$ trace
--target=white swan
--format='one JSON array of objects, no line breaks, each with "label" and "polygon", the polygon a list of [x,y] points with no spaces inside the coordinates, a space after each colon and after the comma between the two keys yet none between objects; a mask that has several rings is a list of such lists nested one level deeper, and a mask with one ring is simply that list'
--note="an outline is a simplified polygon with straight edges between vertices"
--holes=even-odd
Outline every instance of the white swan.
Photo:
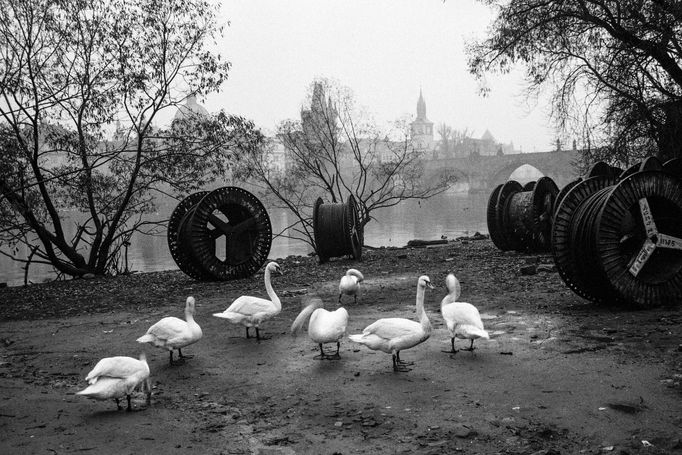
[{"label": "white swan", "polygon": [[455,348],[455,338],[466,339],[472,340],[469,348],[462,348],[473,352],[474,348],[473,346],[474,340],[480,338],[489,339],[489,334],[485,330],[478,309],[470,303],[457,301],[461,292],[461,288],[458,280],[453,274],[449,274],[446,278],[446,284],[449,294],[444,297],[441,303],[441,313],[451,336],[451,351],[442,351],[453,354],[459,352]]},{"label": "white swan", "polygon": [[355,303],[357,303],[357,295],[360,287],[360,283],[364,281],[364,278],[361,272],[356,269],[349,269],[346,273],[341,279],[339,285],[339,298],[338,300],[341,304],[341,299],[343,294],[349,295],[353,295]]},{"label": "white swan", "polygon": [[236,324],[243,324],[246,328],[246,337],[250,339],[249,332],[249,327],[255,327],[257,340],[268,338],[266,337],[261,337],[259,331],[259,327],[261,323],[277,314],[281,311],[281,302],[274,290],[271,284],[271,273],[275,272],[282,274],[280,267],[276,262],[270,262],[265,269],[264,277],[265,287],[270,300],[258,297],[248,296],[241,296],[234,300],[228,308],[220,313],[214,313],[213,316],[225,319]]},{"label": "white swan", "polygon": [[150,371],[143,352],[138,360],[131,357],[119,356],[101,359],[87,376],[86,380],[90,385],[76,394],[99,400],[114,399],[119,410],[121,409],[119,399],[126,395],[128,404],[127,411],[131,411],[131,394],[138,385],[142,383],[142,389],[147,392],[147,402],[149,406],[151,399],[151,388],[149,380]]},{"label": "white swan", "polygon": [[362,334],[348,336],[352,341],[362,344],[373,350],[379,350],[392,354],[393,367],[394,371],[410,371],[406,366],[413,363],[400,360],[400,351],[416,346],[429,338],[431,331],[431,325],[424,308],[424,296],[426,287],[432,288],[429,277],[424,275],[419,278],[417,287],[416,306],[416,315],[419,319],[419,322],[403,318],[383,318],[378,320],[364,329]]},{"label": "white swan", "polygon": [[176,317],[165,317],[153,325],[147,330],[146,334],[135,341],[142,343],[150,343],[155,346],[167,349],[170,353],[170,364],[174,365],[173,356],[173,350],[178,349],[179,359],[190,358],[194,356],[184,355],[180,349],[194,343],[201,339],[203,334],[201,329],[194,319],[195,309],[195,299],[191,296],[186,299],[185,316],[184,321]]},{"label": "white swan", "polygon": [[[309,318],[308,330],[308,334],[311,340],[319,345],[320,351],[320,355],[315,356],[314,359],[327,360],[333,360],[340,359],[339,351],[340,347],[340,339],[345,335],[349,317],[346,309],[342,307],[333,311],[329,311],[323,308],[323,301],[318,297],[311,297],[309,302],[297,317],[291,327],[291,332],[294,336],[299,333],[306,320]],[[329,354],[324,351],[323,344],[336,342],[337,349],[335,354]]]}]

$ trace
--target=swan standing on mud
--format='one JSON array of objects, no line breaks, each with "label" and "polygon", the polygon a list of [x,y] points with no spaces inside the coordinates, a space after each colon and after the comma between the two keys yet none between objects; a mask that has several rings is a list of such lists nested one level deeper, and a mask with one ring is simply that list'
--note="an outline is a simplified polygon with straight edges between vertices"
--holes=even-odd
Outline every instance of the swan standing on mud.
[{"label": "swan standing on mud", "polygon": [[259,328],[261,323],[281,312],[281,302],[279,298],[276,294],[271,284],[271,275],[273,271],[282,274],[280,267],[276,262],[270,262],[265,269],[264,277],[265,287],[270,300],[258,297],[248,296],[241,296],[234,300],[232,304],[224,311],[220,313],[214,313],[213,316],[227,320],[232,323],[245,325],[246,329],[246,338],[250,338],[249,331],[249,327],[255,327],[257,340],[266,339],[270,337],[260,337]]},{"label": "swan standing on mud", "polygon": [[[323,301],[318,297],[309,297],[308,303],[294,321],[291,327],[291,334],[297,335],[309,317],[308,334],[311,340],[319,345],[320,355],[315,356],[314,359],[325,360],[335,360],[340,359],[339,348],[340,350],[340,339],[345,335],[349,317],[346,309],[342,307],[333,311],[329,311],[323,308]],[[324,351],[323,345],[326,343],[331,343],[336,342],[336,354],[329,354]]]},{"label": "swan standing on mud", "polygon": [[120,398],[125,396],[127,400],[127,411],[131,411],[131,393],[141,382],[143,391],[146,389],[147,395],[147,406],[151,401],[151,387],[149,379],[150,371],[147,363],[145,354],[141,353],[139,359],[123,356],[110,357],[101,359],[87,375],[86,380],[90,385],[76,394],[99,400],[114,399],[118,409],[122,409],[120,405]]},{"label": "swan standing on mud", "polygon": [[489,334],[485,330],[478,309],[470,303],[457,301],[461,293],[461,287],[457,278],[453,274],[449,274],[446,278],[446,286],[449,293],[443,299],[441,303],[441,313],[451,337],[451,351],[442,351],[455,355],[458,351],[455,347],[455,338],[466,339],[471,340],[470,347],[462,349],[474,352],[473,341],[479,338],[489,339]]},{"label": "swan standing on mud", "polygon": [[424,307],[424,296],[426,287],[434,289],[428,276],[423,275],[418,279],[416,302],[416,315],[420,322],[402,318],[383,318],[378,320],[364,329],[362,334],[348,336],[352,341],[362,344],[373,350],[379,350],[392,354],[393,370],[399,372],[411,371],[407,366],[414,363],[400,360],[400,351],[416,346],[429,338],[432,328]]},{"label": "swan standing on mud", "polygon": [[360,283],[364,281],[364,278],[361,272],[356,269],[349,269],[346,273],[341,279],[339,285],[339,297],[338,302],[341,303],[342,295],[354,295],[354,303],[357,303],[357,296],[360,287]]},{"label": "swan standing on mud", "polygon": [[146,334],[135,341],[142,343],[149,343],[161,348],[167,349],[170,354],[170,364],[174,365],[173,356],[173,350],[178,349],[179,362],[180,361],[194,356],[184,355],[180,349],[194,343],[201,339],[203,334],[201,329],[194,319],[195,309],[195,299],[191,296],[186,299],[185,314],[185,319],[184,321],[176,317],[165,317],[153,325],[147,330]]}]

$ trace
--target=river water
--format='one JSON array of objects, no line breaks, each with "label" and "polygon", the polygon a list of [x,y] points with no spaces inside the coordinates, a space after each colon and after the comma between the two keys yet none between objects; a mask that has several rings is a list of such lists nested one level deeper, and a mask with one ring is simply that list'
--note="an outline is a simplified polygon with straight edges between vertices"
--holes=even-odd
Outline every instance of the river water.
[{"label": "river water", "polygon": [[[416,239],[431,240],[440,239],[443,234],[450,239],[479,232],[487,234],[486,213],[488,194],[463,192],[442,194],[425,201],[405,201],[394,207],[379,210],[374,214],[376,219],[371,221],[365,228],[365,244],[373,247],[386,246],[404,246],[409,240]],[[128,251],[128,257],[131,270],[146,272],[178,269],[169,251],[165,232],[157,236],[134,236]],[[269,258],[285,257],[289,255],[305,255],[311,252],[311,248],[302,242],[283,238],[274,238]],[[10,286],[23,284],[24,272],[21,265],[2,256],[0,260],[0,283],[5,282]],[[30,267],[29,281],[38,282],[54,279],[55,275],[50,266],[35,264]],[[269,211],[273,232],[279,232],[280,228],[289,225],[290,216],[283,210]]]}]

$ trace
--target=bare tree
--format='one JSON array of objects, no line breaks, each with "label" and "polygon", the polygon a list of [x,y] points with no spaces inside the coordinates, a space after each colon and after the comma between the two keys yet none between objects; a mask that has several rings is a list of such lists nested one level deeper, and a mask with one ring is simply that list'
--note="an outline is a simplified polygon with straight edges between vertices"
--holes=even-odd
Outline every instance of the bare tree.
[{"label": "bare tree", "polygon": [[[5,247],[24,243],[33,245],[32,258],[52,264],[59,273],[76,276],[88,273],[102,274],[119,270],[122,253],[134,232],[158,225],[159,220],[151,221],[146,216],[154,210],[154,193],[191,191],[226,173],[229,163],[239,157],[237,150],[258,147],[261,136],[249,121],[222,113],[194,118],[190,115],[166,131],[153,126],[162,111],[175,108],[189,94],[203,94],[217,90],[227,76],[229,64],[208,48],[223,31],[217,22],[217,6],[203,0],[43,0],[14,2],[3,0],[0,10],[0,115],[3,121],[0,127],[0,214],[0,241]],[[15,251],[5,248],[4,253],[20,260]],[[67,225],[66,212],[74,225]]]},{"label": "bare tree", "polygon": [[[269,150],[253,157],[252,169],[259,185],[267,192],[275,196],[277,205],[286,208],[294,214],[296,221],[279,234],[305,241],[315,248],[312,220],[312,212],[315,201],[320,197],[327,202],[342,203],[352,194],[358,205],[360,228],[369,223],[378,209],[389,207],[410,199],[426,199],[447,190],[456,181],[452,173],[445,171],[428,179],[424,179],[423,152],[412,146],[407,123],[399,122],[392,131],[382,131],[357,108],[349,90],[325,78],[312,82],[309,98],[301,112],[301,120],[288,120],[281,124]],[[273,165],[276,147],[279,146],[280,161],[284,160],[284,169]]]},{"label": "bare tree", "polygon": [[485,40],[472,44],[468,50],[470,70],[479,77],[491,70],[506,72],[518,61],[525,65],[530,91],[535,94],[548,87],[552,92],[553,116],[561,129],[577,129],[583,136],[583,143],[594,153],[609,156],[626,164],[632,159],[638,159],[644,154],[654,154],[665,160],[682,155],[682,63],[682,10],[678,2],[650,0],[520,0],[504,1],[484,0],[486,4],[496,7],[499,12]]}]

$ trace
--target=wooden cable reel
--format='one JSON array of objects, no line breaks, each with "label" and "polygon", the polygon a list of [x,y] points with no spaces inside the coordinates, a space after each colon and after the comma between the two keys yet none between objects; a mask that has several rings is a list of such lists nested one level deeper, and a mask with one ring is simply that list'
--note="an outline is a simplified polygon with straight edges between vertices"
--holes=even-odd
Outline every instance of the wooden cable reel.
[{"label": "wooden cable reel", "polygon": [[350,256],[359,261],[362,257],[363,230],[360,226],[358,211],[354,197],[351,194],[345,203],[333,203],[327,204],[323,203],[322,198],[318,198],[315,204],[313,212],[313,227],[317,253],[320,263],[327,262],[331,257]]},{"label": "wooden cable reel", "polygon": [[543,177],[535,182],[530,182],[522,187],[518,182],[511,180],[495,188],[492,193],[488,203],[487,216],[488,229],[494,244],[502,250],[515,250],[548,251],[550,247],[549,243],[552,218],[555,200],[559,191],[553,180],[548,177]]},{"label": "wooden cable reel", "polygon": [[[272,238],[272,231],[269,217],[264,207],[254,195],[243,189],[236,187],[222,187],[210,192],[201,192],[190,195],[177,206],[170,218],[167,235],[171,254],[181,270],[193,278],[201,280],[226,280],[247,277],[259,270],[269,255]],[[224,239],[224,248],[220,242]]]},{"label": "wooden cable reel", "polygon": [[682,180],[675,172],[677,164],[673,163],[668,168],[653,157],[620,173],[616,179],[613,171],[592,177],[573,185],[559,202],[552,225],[552,251],[559,274],[567,285],[581,297],[600,303],[618,303],[646,307],[677,302],[682,296],[682,192]]}]

